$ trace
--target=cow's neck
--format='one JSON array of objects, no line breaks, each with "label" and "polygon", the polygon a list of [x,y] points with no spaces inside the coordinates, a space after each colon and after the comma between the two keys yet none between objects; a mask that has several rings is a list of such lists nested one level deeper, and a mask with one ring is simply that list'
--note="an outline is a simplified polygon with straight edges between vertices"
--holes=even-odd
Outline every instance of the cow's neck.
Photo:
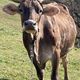
[{"label": "cow's neck", "polygon": [[[54,41],[54,36],[53,36],[54,33],[53,33],[53,30],[52,27],[53,27],[51,22],[49,21],[51,18],[49,19],[49,17],[43,16],[41,18],[40,22],[39,22],[39,32],[37,32],[37,34],[36,34],[36,40],[34,42],[35,49],[34,50],[35,50],[36,56],[38,53],[40,47],[39,46],[41,42],[42,46],[48,45],[47,46],[51,46],[55,44],[55,41]],[[49,20],[48,20],[49,19]]]},{"label": "cow's neck", "polygon": [[46,44],[47,42],[51,42],[53,40],[54,36],[54,34],[53,30],[55,23],[54,25],[54,21],[53,18],[52,18],[48,16],[44,16],[44,14],[41,18],[39,25],[39,29],[38,36],[39,40],[40,38],[45,40]]}]

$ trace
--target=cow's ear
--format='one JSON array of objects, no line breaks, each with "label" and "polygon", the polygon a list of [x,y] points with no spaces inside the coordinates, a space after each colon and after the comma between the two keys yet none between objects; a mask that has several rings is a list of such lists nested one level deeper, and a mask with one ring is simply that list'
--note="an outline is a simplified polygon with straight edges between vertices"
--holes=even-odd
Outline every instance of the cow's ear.
[{"label": "cow's ear", "polygon": [[9,3],[11,4],[8,4],[3,7],[3,11],[11,15],[13,15],[17,13],[18,13],[18,8],[15,4]]},{"label": "cow's ear", "polygon": [[52,16],[57,14],[61,11],[55,6],[48,6],[43,9],[43,14],[45,14],[49,16]]}]

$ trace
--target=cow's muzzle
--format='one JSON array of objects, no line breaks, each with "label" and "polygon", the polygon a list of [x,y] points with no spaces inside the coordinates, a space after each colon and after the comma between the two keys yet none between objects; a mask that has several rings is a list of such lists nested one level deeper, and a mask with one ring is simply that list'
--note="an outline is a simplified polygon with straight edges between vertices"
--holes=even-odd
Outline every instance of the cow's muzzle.
[{"label": "cow's muzzle", "polygon": [[35,21],[33,20],[26,20],[24,23],[23,30],[29,33],[35,33],[37,30],[37,26]]}]

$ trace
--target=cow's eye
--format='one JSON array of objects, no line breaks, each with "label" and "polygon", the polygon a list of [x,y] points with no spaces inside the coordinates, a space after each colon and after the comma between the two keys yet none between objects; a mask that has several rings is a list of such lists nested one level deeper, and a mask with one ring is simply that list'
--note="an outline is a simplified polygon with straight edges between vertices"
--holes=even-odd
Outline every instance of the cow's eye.
[{"label": "cow's eye", "polygon": [[23,13],[23,10],[21,9],[19,9],[20,13]]},{"label": "cow's eye", "polygon": [[20,13],[23,13],[23,10],[19,4],[18,8]]},{"label": "cow's eye", "polygon": [[42,10],[37,7],[35,9],[38,14],[42,13]]},{"label": "cow's eye", "polygon": [[23,11],[22,8],[21,10],[20,8],[19,11],[22,15]]},{"label": "cow's eye", "polygon": [[42,13],[43,11],[44,10],[39,10],[39,13]]}]

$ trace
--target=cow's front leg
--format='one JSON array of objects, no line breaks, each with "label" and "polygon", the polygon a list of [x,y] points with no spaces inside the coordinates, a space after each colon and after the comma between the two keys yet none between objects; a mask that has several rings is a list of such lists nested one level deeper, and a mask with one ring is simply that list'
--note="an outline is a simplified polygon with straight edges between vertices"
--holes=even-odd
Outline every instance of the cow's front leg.
[{"label": "cow's front leg", "polygon": [[38,78],[40,79],[38,80],[43,80],[44,71],[45,67],[45,64],[43,64],[40,68],[39,65],[34,57],[33,63],[36,69]]},{"label": "cow's front leg", "polygon": [[37,74],[37,75],[39,79],[39,80],[43,80],[44,71],[45,67],[45,64],[44,64],[41,66],[39,66],[39,64],[36,59],[36,57],[31,47],[30,46],[30,51],[29,56],[35,67]]},{"label": "cow's front leg", "polygon": [[29,56],[31,60],[35,67],[37,74],[37,75],[39,79],[39,80],[43,80],[44,71],[45,67],[45,64],[44,64],[40,67],[38,62],[37,62],[35,54],[34,55],[33,51],[30,51],[29,54]]},{"label": "cow's front leg", "polygon": [[56,49],[55,53],[53,54],[52,65],[52,71],[51,80],[59,80],[58,77],[58,71],[59,67],[60,55],[60,49]]},{"label": "cow's front leg", "polygon": [[65,55],[62,59],[62,61],[64,69],[64,80],[68,80],[67,68],[67,60]]}]

